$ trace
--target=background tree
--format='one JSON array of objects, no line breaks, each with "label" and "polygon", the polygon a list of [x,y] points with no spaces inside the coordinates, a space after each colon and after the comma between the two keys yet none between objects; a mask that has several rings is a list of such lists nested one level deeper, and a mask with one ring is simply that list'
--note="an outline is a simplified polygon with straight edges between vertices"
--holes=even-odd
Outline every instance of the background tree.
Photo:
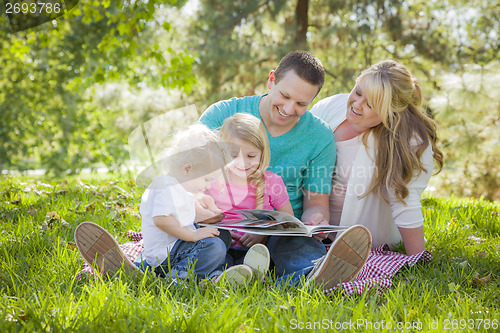
[{"label": "background tree", "polygon": [[439,75],[448,70],[456,70],[465,64],[480,61],[484,64],[498,57],[498,7],[493,2],[475,1],[448,1],[440,2],[363,0],[365,1],[337,0],[255,1],[201,0],[189,32],[191,49],[198,54],[200,59],[196,71],[201,83],[202,100],[214,101],[225,97],[252,93],[266,81],[267,72],[276,66],[280,58],[293,49],[301,48],[309,50],[319,56],[328,72],[328,80],[321,95],[345,91],[352,85],[352,81],[357,72],[382,59],[394,58],[410,66],[429,88],[438,89],[437,82]]},{"label": "background tree", "polygon": [[[126,136],[113,126],[116,114],[86,102],[92,98],[96,83],[119,81],[154,86],[173,87],[189,91],[195,80],[191,71],[192,56],[164,45],[158,40],[159,36],[172,30],[171,25],[158,17],[156,11],[165,6],[182,6],[185,1],[159,1],[155,0],[114,2],[108,1],[80,1],[77,7],[57,20],[26,31],[10,33],[6,17],[0,18],[0,29],[5,32],[0,35],[0,137],[2,144],[0,150],[0,169],[12,167],[23,169],[35,166],[58,172],[94,165],[99,162],[112,166],[119,165],[128,156],[125,148]],[[38,160],[42,164],[32,164]]]},{"label": "background tree", "polygon": [[[34,29],[14,34],[0,34],[0,167],[20,169],[38,167],[61,171],[102,164],[117,167],[127,160],[126,139],[131,130],[143,121],[171,109],[195,103],[200,111],[215,101],[231,97],[266,92],[267,75],[284,55],[294,49],[307,49],[321,58],[327,72],[326,83],[317,99],[350,90],[359,71],[382,59],[393,58],[407,65],[424,84],[429,103],[428,111],[438,120],[448,165],[436,187],[462,194],[498,198],[499,175],[497,166],[500,158],[497,132],[499,101],[494,82],[498,82],[499,66],[500,7],[498,1],[464,0],[425,1],[409,0],[292,0],[231,1],[227,0],[189,0],[193,13],[181,9],[185,1],[136,0],[119,2],[86,0],[79,3],[77,7],[63,17]],[[8,31],[7,21],[0,17],[0,29]]]},{"label": "background tree", "polygon": [[[499,68],[495,64],[499,61],[500,9],[498,1],[470,1],[451,0],[438,2],[366,0],[360,1],[345,0],[289,1],[270,0],[253,2],[221,0],[201,0],[187,37],[192,51],[200,56],[195,66],[200,85],[198,100],[201,109],[218,100],[231,97],[266,92],[266,82],[268,71],[276,66],[280,58],[293,49],[301,48],[309,50],[321,59],[327,71],[327,80],[317,100],[332,94],[348,92],[352,88],[355,76],[363,69],[380,60],[393,58],[407,65],[424,84],[430,104],[428,110],[440,123],[449,168],[442,175],[439,187],[466,195],[485,196],[490,199],[500,197],[497,189],[500,179],[498,168],[492,168],[500,159],[500,151],[490,148],[498,146],[498,136],[484,135],[499,123],[498,98],[485,83],[486,74],[498,79]],[[470,77],[472,64],[479,66],[472,71],[478,75],[474,81],[478,86],[457,85],[455,81],[467,81]],[[448,101],[446,105],[433,102],[442,98]],[[484,110],[492,111],[490,115],[484,117]]]}]

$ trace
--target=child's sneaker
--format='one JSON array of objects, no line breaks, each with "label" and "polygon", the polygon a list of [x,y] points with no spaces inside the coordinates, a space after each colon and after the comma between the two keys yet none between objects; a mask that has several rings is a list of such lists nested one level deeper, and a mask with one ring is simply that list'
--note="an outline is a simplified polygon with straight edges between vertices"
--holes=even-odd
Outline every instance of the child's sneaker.
[{"label": "child's sneaker", "polygon": [[270,262],[270,255],[268,250],[266,246],[262,244],[255,244],[248,250],[244,258],[243,263],[251,268],[253,273],[253,276],[261,280],[264,278],[269,268]]},{"label": "child's sneaker", "polygon": [[366,227],[359,225],[354,225],[341,234],[337,236],[326,255],[319,259],[312,271],[308,274],[306,284],[314,283],[317,284],[322,284],[324,289],[326,290],[336,286],[341,283],[349,281],[357,275],[367,260],[371,247],[371,235],[369,231]]},{"label": "child's sneaker", "polygon": [[232,285],[242,285],[246,284],[250,282],[252,278],[252,271],[249,266],[243,265],[237,265],[228,268],[225,271],[215,278],[214,282],[218,282],[224,277],[227,282]]},{"label": "child's sneaker", "polygon": [[89,222],[83,222],[75,229],[75,241],[78,249],[83,258],[91,267],[96,268],[101,275],[107,275],[112,276],[122,268],[128,273],[133,275],[140,274],[139,268],[125,256],[115,239],[104,229],[99,225]]}]

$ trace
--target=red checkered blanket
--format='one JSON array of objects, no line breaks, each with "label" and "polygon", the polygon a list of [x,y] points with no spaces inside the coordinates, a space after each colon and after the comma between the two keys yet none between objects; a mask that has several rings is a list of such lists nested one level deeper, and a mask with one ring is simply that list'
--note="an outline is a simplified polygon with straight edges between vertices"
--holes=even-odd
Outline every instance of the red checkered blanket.
[{"label": "red checkered blanket", "polygon": [[[359,273],[352,281],[343,283],[338,286],[325,291],[326,296],[341,287],[347,294],[361,293],[368,290],[383,290],[389,288],[392,284],[392,277],[404,266],[410,267],[423,260],[428,261],[432,261],[432,254],[426,251],[410,256],[390,251],[388,245],[383,245],[371,251],[365,264]],[[142,233],[129,230],[127,234],[131,240],[121,245],[120,246],[123,252],[128,256],[131,261],[135,260],[143,250]],[[86,276],[91,276],[94,274],[90,266],[84,262],[83,269],[77,274],[76,279],[79,280]]]},{"label": "red checkered blanket", "polygon": [[389,246],[384,244],[371,251],[365,264],[359,273],[352,281],[343,283],[326,291],[325,294],[328,295],[341,287],[347,294],[361,293],[366,290],[371,290],[375,289],[381,291],[388,288],[392,285],[392,277],[404,266],[410,267],[421,261],[431,261],[433,257],[431,253],[427,251],[423,251],[417,254],[410,256],[395,252],[390,251]]}]

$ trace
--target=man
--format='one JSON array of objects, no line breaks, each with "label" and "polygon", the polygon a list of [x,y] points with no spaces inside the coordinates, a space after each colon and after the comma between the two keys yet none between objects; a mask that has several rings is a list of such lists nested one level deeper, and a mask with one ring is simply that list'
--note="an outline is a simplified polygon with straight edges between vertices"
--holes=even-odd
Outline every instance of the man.
[{"label": "man", "polygon": [[[276,70],[270,72],[268,82],[269,93],[262,95],[250,96],[217,102],[209,107],[200,118],[200,122],[214,129],[220,127],[225,119],[237,113],[244,112],[252,114],[261,120],[267,131],[271,153],[271,161],[268,170],[281,176],[286,186],[295,216],[308,224],[329,224],[329,195],[336,155],[334,137],[329,126],[306,109],[319,92],[324,82],[324,70],[320,61],[313,55],[304,51],[294,51],[285,56],[280,62]],[[327,236],[317,234],[316,239],[305,237],[270,237],[267,243],[278,276],[290,277],[293,284],[303,275],[309,273],[315,265],[311,263],[326,254],[325,246],[319,241]],[[239,241],[248,248],[262,239],[258,235],[245,234]],[[324,260],[321,266],[328,265],[329,260]]]}]

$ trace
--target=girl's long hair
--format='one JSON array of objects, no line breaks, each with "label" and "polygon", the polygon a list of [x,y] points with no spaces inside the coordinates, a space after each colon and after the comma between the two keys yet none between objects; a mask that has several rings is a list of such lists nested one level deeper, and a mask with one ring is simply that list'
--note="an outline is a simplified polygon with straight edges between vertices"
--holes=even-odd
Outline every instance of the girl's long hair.
[{"label": "girl's long hair", "polygon": [[372,134],[375,140],[375,170],[373,178],[368,190],[360,197],[364,197],[373,192],[379,192],[388,203],[386,192],[389,188],[394,190],[397,199],[403,203],[409,192],[407,186],[417,171],[417,175],[421,173],[431,171],[425,169],[421,160],[421,156],[430,143],[433,151],[433,157],[437,164],[438,172],[443,168],[443,154],[436,144],[438,140],[436,126],[433,120],[422,111],[422,89],[421,85],[404,65],[392,60],[387,60],[378,63],[361,73],[356,82],[364,81],[367,101],[378,114],[382,122],[378,125],[364,132],[362,137],[363,143],[367,145],[368,136]]},{"label": "girl's long hair", "polygon": [[270,150],[266,131],[261,121],[255,116],[245,113],[237,113],[224,121],[220,131],[220,135],[223,140],[230,143],[233,139],[238,139],[256,148],[261,152],[261,156],[259,166],[255,172],[248,179],[251,184],[255,186],[256,190],[256,200],[255,209],[262,209],[264,205],[264,201],[265,183],[264,172],[270,164]]}]

